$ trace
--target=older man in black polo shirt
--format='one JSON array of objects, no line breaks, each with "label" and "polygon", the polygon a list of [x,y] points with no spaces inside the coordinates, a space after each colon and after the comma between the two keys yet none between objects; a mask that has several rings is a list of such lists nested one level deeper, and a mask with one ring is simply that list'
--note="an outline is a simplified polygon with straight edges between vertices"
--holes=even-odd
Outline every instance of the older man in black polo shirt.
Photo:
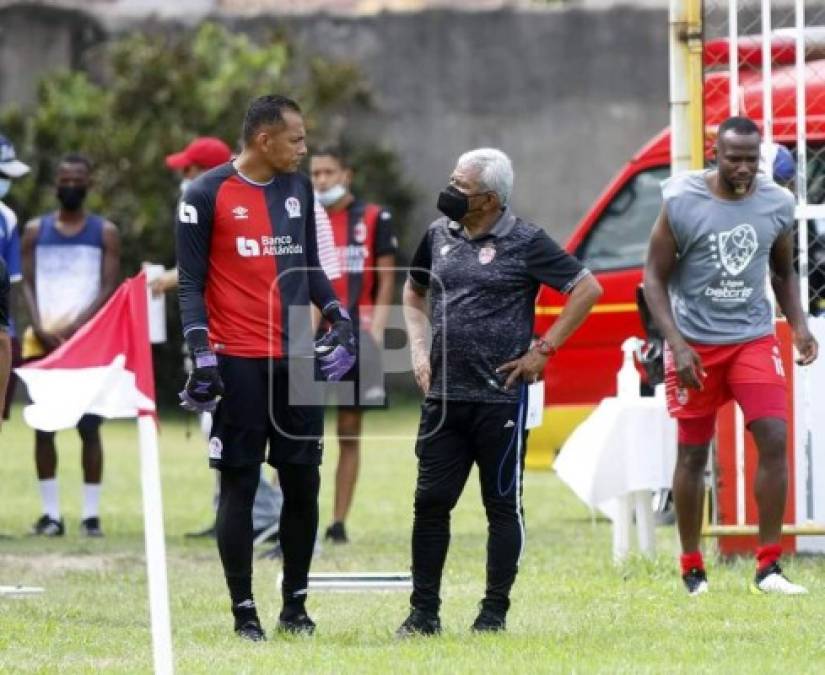
[{"label": "older man in black polo shirt", "polygon": [[[425,396],[416,449],[419,462],[412,537],[413,585],[410,614],[398,631],[399,636],[439,634],[440,583],[450,537],[449,520],[474,463],[478,464],[483,500],[489,525],[486,593],[472,628],[475,632],[504,630],[509,597],[524,544],[523,510],[521,505],[527,384],[540,378],[548,360],[582,322],[601,294],[601,286],[577,260],[562,250],[543,230],[514,215],[508,206],[514,180],[510,159],[499,150],[484,148],[461,155],[445,190],[439,195],[438,208],[445,215],[430,226],[413,259],[403,298],[415,377]],[[536,293],[542,283],[570,295],[563,312],[545,335],[531,346]],[[427,293],[433,334],[431,349],[427,339]]]}]

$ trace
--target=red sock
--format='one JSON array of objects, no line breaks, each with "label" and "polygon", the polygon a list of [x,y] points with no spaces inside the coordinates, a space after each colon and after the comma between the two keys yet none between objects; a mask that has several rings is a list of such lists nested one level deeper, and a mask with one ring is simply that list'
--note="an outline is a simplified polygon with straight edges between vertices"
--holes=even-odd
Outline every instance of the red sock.
[{"label": "red sock", "polygon": [[682,574],[686,574],[692,569],[696,569],[704,571],[704,564],[702,554],[700,550],[687,553],[683,553],[680,557],[680,562]]},{"label": "red sock", "polygon": [[757,571],[761,571],[767,567],[777,562],[781,556],[782,552],[782,545],[777,543],[778,544],[770,544],[758,547],[756,553],[756,559]]}]

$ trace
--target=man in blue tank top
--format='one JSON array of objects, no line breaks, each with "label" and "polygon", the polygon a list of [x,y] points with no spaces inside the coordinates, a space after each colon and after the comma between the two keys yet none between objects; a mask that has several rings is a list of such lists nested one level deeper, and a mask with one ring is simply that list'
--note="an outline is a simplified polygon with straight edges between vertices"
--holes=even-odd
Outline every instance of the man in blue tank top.
[{"label": "man in blue tank top", "polygon": [[[99,310],[116,288],[119,276],[119,235],[114,225],[100,216],[89,213],[84,209],[84,202],[91,184],[91,163],[84,155],[68,154],[59,162],[56,179],[56,195],[60,205],[58,210],[35,218],[26,225],[22,241],[23,275],[23,292],[32,325],[23,336],[23,360],[41,358],[65,342]],[[102,448],[99,430],[101,418],[86,414],[77,425],[81,439],[84,492],[81,532],[87,536],[102,536],[99,515],[99,501],[102,470]],[[35,430],[35,458],[44,513],[32,527],[33,534],[62,537],[65,525],[61,516],[56,475],[57,460],[54,433]]]}]

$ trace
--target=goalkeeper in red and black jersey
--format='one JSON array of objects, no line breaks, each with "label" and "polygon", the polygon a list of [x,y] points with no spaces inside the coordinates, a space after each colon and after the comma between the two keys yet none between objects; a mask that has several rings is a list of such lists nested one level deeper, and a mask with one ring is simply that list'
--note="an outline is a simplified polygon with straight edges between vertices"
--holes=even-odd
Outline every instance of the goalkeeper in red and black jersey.
[{"label": "goalkeeper in red and black jersey", "polygon": [[[278,627],[286,632],[311,633],[315,626],[305,609],[309,569],[316,536],[323,429],[323,396],[312,398],[314,357],[326,379],[337,380],[354,365],[356,348],[352,325],[345,308],[341,307],[318,261],[313,191],[308,178],[297,171],[306,151],[303,117],[297,103],[283,96],[262,96],[251,103],[244,120],[242,153],[234,160],[200,175],[187,189],[178,206],[176,236],[183,332],[195,366],[180,396],[185,409],[215,412],[209,447],[209,464],[220,472],[220,496],[216,522],[217,543],[231,597],[236,633],[250,640],[265,639],[252,594],[252,507],[263,460],[277,469],[284,497],[280,526],[283,561],[283,604]],[[332,328],[314,345],[309,304],[317,306]]]}]

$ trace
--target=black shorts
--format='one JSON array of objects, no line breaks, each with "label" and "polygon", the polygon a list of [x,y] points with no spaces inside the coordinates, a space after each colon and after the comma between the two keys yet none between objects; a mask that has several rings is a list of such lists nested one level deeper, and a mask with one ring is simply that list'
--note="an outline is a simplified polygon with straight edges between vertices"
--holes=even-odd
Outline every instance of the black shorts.
[{"label": "black shorts", "polygon": [[[322,405],[290,405],[290,397],[301,384],[302,378],[294,378],[296,382],[290,382],[287,359],[250,358],[218,355],[218,366],[225,390],[215,413],[209,443],[209,463],[212,468],[239,467],[267,462],[275,468],[283,464],[320,465],[323,446],[323,419],[324,409]],[[309,379],[312,373],[310,362]]]}]

